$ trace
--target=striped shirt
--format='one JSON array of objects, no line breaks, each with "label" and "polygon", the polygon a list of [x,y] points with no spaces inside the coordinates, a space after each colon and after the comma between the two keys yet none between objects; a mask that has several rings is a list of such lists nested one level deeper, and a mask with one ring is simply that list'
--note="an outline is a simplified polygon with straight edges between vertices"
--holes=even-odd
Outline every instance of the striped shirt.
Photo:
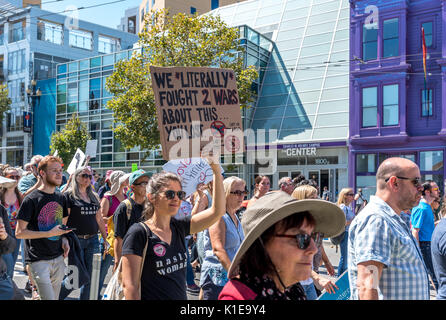
[{"label": "striped shirt", "polygon": [[376,196],[372,196],[369,203],[354,220],[350,226],[348,242],[348,257],[349,279],[351,294],[351,299],[359,300],[357,285],[357,265],[362,262],[369,261],[374,261],[385,264],[377,287],[379,300],[430,300],[428,273],[418,246],[406,224],[393,210],[386,202]]}]

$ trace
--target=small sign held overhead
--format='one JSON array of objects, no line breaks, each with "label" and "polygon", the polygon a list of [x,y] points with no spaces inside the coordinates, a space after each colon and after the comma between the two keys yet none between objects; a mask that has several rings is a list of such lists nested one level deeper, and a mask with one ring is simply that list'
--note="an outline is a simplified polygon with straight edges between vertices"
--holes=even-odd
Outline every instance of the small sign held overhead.
[{"label": "small sign held overhead", "polygon": [[97,148],[98,140],[88,140],[86,145],[86,149],[85,154],[86,156],[90,156],[90,158],[95,158],[97,153]]},{"label": "small sign held overhead", "polygon": [[84,163],[86,156],[82,151],[78,148],[67,170],[67,171],[70,175],[72,174]]}]

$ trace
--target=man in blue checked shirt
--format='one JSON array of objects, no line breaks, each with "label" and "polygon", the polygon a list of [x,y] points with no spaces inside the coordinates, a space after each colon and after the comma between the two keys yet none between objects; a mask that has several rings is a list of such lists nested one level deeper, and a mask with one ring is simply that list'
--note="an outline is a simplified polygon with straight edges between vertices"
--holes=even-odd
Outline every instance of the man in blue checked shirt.
[{"label": "man in blue checked shirt", "polygon": [[351,293],[351,299],[370,300],[430,300],[428,273],[420,250],[416,241],[405,222],[400,218],[400,213],[417,206],[421,198],[422,186],[420,180],[420,170],[414,162],[404,158],[389,158],[379,166],[376,177],[377,181],[377,190],[375,196],[371,196],[369,203],[353,221],[349,229],[348,254],[349,280]]}]

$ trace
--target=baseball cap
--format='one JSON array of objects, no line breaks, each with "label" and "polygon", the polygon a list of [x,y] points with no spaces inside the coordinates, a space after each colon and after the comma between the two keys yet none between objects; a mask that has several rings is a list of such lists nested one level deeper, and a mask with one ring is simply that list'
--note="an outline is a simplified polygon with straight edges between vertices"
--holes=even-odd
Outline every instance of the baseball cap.
[{"label": "baseball cap", "polygon": [[150,172],[145,172],[142,168],[131,173],[130,177],[129,178],[129,185],[133,185],[135,181],[141,177],[146,176],[150,178],[152,175],[152,173]]}]

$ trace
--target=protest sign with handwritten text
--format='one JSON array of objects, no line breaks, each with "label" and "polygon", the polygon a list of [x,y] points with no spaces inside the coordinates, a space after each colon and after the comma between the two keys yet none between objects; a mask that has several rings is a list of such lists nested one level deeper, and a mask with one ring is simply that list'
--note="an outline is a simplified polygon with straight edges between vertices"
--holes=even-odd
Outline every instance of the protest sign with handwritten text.
[{"label": "protest sign with handwritten text", "polygon": [[201,67],[157,67],[151,66],[150,68],[157,112],[163,156],[167,160],[185,158],[199,157],[201,152],[205,147],[215,143],[219,146],[219,153],[242,153],[244,149],[243,142],[243,130],[240,109],[240,105],[235,74],[233,70]]},{"label": "protest sign with handwritten text", "polygon": [[[186,192],[186,196],[190,195],[196,191],[198,184],[202,183],[206,184],[213,180],[213,172],[210,166],[206,160],[202,158],[190,158],[186,159],[178,159],[172,160],[163,165],[163,170],[165,171],[174,173],[181,177],[182,185],[182,189]],[[222,174],[225,170],[220,166]]]}]

